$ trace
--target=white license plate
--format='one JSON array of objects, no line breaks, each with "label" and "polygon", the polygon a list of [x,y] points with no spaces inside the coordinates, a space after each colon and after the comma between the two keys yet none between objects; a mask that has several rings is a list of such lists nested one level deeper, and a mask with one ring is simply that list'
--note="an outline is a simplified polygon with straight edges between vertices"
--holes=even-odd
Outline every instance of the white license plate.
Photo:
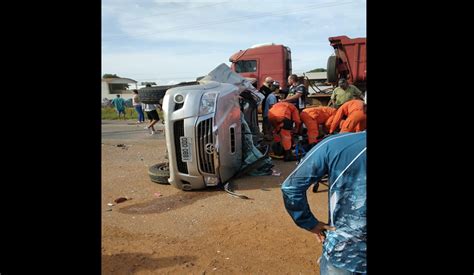
[{"label": "white license plate", "polygon": [[190,137],[180,137],[180,144],[181,154],[181,158],[183,162],[188,162],[192,161],[192,138]]}]

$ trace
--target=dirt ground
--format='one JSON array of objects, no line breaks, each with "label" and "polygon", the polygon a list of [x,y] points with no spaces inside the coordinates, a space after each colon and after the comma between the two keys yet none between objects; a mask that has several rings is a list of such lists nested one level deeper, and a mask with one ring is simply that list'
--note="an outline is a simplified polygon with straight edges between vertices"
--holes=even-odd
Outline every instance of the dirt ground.
[{"label": "dirt ground", "polygon": [[[274,159],[275,169],[281,172],[281,176],[244,177],[235,181],[236,185],[235,190],[249,197],[249,200],[235,198],[217,188],[201,191],[185,192],[168,185],[163,185],[151,182],[147,174],[148,166],[165,161],[165,142],[163,132],[159,131],[157,135],[149,136],[143,126],[133,125],[133,121],[103,121],[102,128],[102,274],[307,274],[319,274],[319,267],[315,262],[321,254],[321,246],[312,234],[297,227],[285,210],[280,189],[280,185],[291,171],[296,167],[295,162],[285,162]],[[315,193],[308,191],[308,197],[312,211],[320,220],[327,221],[327,186],[320,185],[321,192]],[[114,200],[120,197],[131,198],[123,203],[115,204]],[[124,147],[117,147],[118,144],[124,144]],[[162,125],[158,125],[158,129],[162,129]]]}]

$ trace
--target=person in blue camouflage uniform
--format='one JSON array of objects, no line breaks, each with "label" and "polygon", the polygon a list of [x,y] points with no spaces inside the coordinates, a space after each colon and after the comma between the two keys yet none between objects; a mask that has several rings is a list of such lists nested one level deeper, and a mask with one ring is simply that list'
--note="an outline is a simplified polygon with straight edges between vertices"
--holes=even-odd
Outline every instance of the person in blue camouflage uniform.
[{"label": "person in blue camouflage uniform", "polygon": [[[320,275],[332,274],[366,274],[366,241],[367,237],[366,228],[366,131],[355,133],[346,133],[330,136],[311,149],[297,167],[286,179],[282,185],[283,200],[287,211],[298,226],[315,234],[318,240],[323,243],[323,253],[320,263]],[[325,174],[329,174],[329,199],[329,225],[317,220],[311,212],[307,201],[306,192],[312,183],[317,183]]]},{"label": "person in blue camouflage uniform", "polygon": [[292,86],[290,86],[288,94],[286,98],[280,101],[287,102],[293,103],[298,110],[300,112],[304,109],[306,105],[306,101],[307,91],[304,85],[305,84],[299,83],[298,76],[295,74],[293,74],[288,77],[288,84]]}]

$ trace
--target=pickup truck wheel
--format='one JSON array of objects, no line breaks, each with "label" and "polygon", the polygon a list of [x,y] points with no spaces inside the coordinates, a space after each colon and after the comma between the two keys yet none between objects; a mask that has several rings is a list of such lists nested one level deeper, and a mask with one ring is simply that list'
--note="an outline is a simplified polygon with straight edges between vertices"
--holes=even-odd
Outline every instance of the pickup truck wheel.
[{"label": "pickup truck wheel", "polygon": [[159,163],[150,167],[148,171],[151,181],[161,184],[169,184],[168,179],[170,175],[169,171],[169,167],[168,163]]},{"label": "pickup truck wheel", "polygon": [[166,92],[166,89],[160,89],[153,87],[147,87],[139,90],[138,91],[139,97],[142,103],[149,104],[160,104],[160,100],[162,103],[162,100]]},{"label": "pickup truck wheel", "polygon": [[337,73],[336,66],[337,56],[331,56],[328,58],[327,67],[327,78],[328,82],[337,82],[337,78],[338,74]]}]

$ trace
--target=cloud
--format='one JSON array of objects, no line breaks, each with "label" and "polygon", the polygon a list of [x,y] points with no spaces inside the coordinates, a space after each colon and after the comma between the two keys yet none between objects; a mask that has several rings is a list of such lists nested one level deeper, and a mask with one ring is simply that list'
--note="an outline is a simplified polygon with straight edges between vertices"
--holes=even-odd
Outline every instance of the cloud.
[{"label": "cloud", "polygon": [[222,62],[228,63],[228,59],[233,53],[247,48],[255,44],[270,42],[287,45],[292,49],[293,65],[294,72],[305,71],[318,67],[326,67],[327,58],[333,52],[327,38],[331,36],[346,35],[350,37],[362,37],[366,36],[365,11],[365,0],[317,1],[308,0],[295,2],[288,0],[266,1],[253,1],[247,0],[239,1],[211,0],[194,1],[172,0],[137,1],[119,0],[102,0],[102,64],[103,72],[113,73],[139,79],[167,81],[181,81],[188,77],[194,78],[207,73]]},{"label": "cloud", "polygon": [[[296,5],[283,5],[283,1],[269,6],[267,2],[252,2],[246,1],[234,2],[230,1],[202,4],[194,2],[183,1],[171,2],[155,1],[156,6],[152,8],[146,5],[137,8],[131,1],[125,5],[115,3],[106,9],[113,10],[112,15],[116,19],[119,32],[112,35],[104,34],[104,43],[120,41],[125,37],[147,41],[211,42],[216,43],[238,39],[244,39],[249,36],[264,36],[271,30],[278,31],[280,35],[293,36],[294,30],[299,33],[319,29],[319,22],[332,22],[341,26],[352,26],[354,22],[346,25],[346,19],[349,15],[358,11],[354,9],[355,1],[322,2],[316,3],[309,2]],[[359,2],[358,6],[362,6]]]},{"label": "cloud", "polygon": [[218,65],[226,61],[221,54],[208,53],[204,55],[186,54],[174,55],[164,52],[145,52],[147,53],[102,54],[102,73],[115,73],[120,76],[132,78],[139,81],[157,81],[162,84],[172,81],[191,81],[198,77],[206,74]]}]

